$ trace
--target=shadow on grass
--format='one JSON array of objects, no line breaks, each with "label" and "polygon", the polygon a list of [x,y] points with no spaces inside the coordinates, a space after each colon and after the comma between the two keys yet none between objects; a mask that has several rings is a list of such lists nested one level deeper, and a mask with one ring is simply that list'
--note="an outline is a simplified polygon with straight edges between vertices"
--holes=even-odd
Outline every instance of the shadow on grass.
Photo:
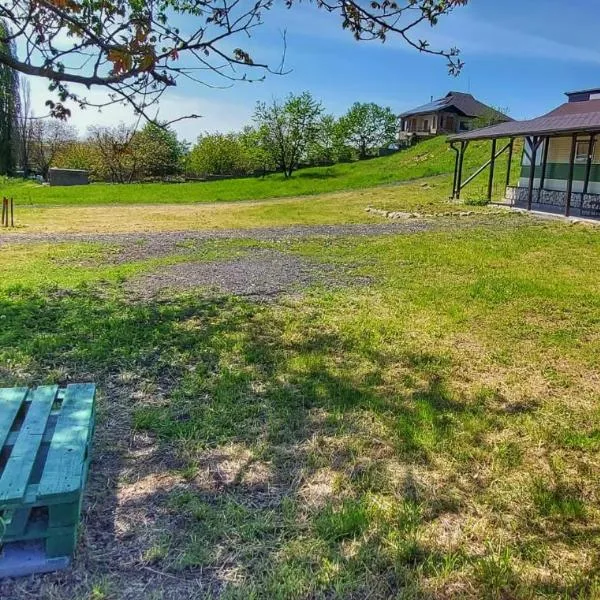
[{"label": "shadow on grass", "polygon": [[304,172],[301,170],[294,172],[294,178],[308,180],[322,180],[335,179],[341,176],[332,169],[330,170],[325,170],[317,172]]},{"label": "shadow on grass", "polygon": [[[439,553],[423,545],[418,533],[423,523],[461,506],[432,497],[414,475],[437,454],[447,453],[465,466],[482,430],[491,424],[483,406],[457,397],[448,390],[449,361],[445,356],[402,348],[386,354],[315,326],[309,314],[250,303],[231,297],[205,298],[192,294],[141,304],[128,303],[117,289],[81,288],[75,291],[34,292],[16,288],[0,300],[0,349],[2,386],[93,379],[102,391],[97,454],[87,495],[87,525],[77,574],[61,588],[66,597],[90,588],[89,576],[107,579],[116,589],[162,594],[175,598],[190,597],[190,590],[230,597],[302,598],[307,597],[392,597],[402,593],[427,596],[420,583],[425,575],[454,574],[466,564],[475,565],[475,584],[482,593],[509,594],[520,585],[504,555],[485,561],[455,552]],[[407,470],[396,482],[385,467],[389,460],[401,461]],[[388,381],[387,371],[397,365],[404,369],[400,384]]]}]

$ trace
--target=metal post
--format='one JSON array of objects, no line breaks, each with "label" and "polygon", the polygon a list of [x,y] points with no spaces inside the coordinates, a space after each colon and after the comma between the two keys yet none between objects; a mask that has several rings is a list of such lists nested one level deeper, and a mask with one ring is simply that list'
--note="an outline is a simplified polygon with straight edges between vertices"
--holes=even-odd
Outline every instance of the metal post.
[{"label": "metal post", "polygon": [[537,150],[539,143],[539,139],[536,135],[531,138],[530,172],[528,190],[528,210],[532,210],[532,205],[533,187],[534,185]]},{"label": "metal post", "polygon": [[540,200],[541,196],[545,183],[547,171],[547,166],[548,154],[549,150],[550,138],[547,136],[544,140],[544,146],[542,158],[542,169],[538,191],[538,201]]},{"label": "metal post", "polygon": [[583,204],[583,196],[587,194],[588,192],[591,170],[592,163],[594,151],[594,146],[596,135],[595,133],[590,135],[587,160],[586,165],[585,177],[583,189],[582,202]]},{"label": "metal post", "polygon": [[577,141],[577,134],[573,134],[571,141],[571,147],[569,167],[569,174],[567,184],[565,216],[569,217],[570,213],[574,171],[575,158]]},{"label": "metal post", "polygon": [[456,195],[456,187],[458,172],[459,154],[459,150],[455,147],[455,142],[451,142],[450,145],[451,149],[456,153],[455,160],[454,173],[452,190],[452,194],[451,198],[454,199]]},{"label": "metal post", "polygon": [[460,154],[458,174],[456,192],[456,199],[460,199],[461,186],[462,182],[462,173],[463,169],[464,157],[466,148],[469,142],[461,141],[461,145]]},{"label": "metal post", "polygon": [[497,140],[494,138],[492,141],[491,154],[490,167],[487,196],[488,201],[491,201],[492,195],[493,184],[495,164],[496,152],[496,148]]},{"label": "metal post", "polygon": [[511,170],[513,153],[514,145],[514,138],[511,138],[509,143],[508,156],[508,166],[506,180],[506,186],[507,188],[510,184]]}]

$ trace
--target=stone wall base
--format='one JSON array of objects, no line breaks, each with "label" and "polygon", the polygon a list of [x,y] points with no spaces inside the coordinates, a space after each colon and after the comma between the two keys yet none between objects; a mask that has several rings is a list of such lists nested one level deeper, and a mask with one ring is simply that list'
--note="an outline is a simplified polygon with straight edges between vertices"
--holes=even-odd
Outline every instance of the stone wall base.
[{"label": "stone wall base", "polygon": [[[573,192],[571,198],[571,208],[577,210],[583,216],[596,216],[600,217],[600,194],[585,194]],[[566,208],[566,192],[554,190],[545,190],[534,189],[533,192],[532,200],[535,205],[547,206],[555,209]],[[528,203],[528,189],[524,187],[518,187],[510,186],[506,188],[505,199],[512,204],[519,207],[526,207]]]}]

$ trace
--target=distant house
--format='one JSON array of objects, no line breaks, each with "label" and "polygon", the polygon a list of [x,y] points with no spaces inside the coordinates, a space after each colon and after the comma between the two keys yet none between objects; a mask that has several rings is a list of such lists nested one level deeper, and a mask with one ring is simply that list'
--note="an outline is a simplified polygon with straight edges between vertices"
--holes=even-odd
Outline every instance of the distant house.
[{"label": "distant house", "polygon": [[497,140],[508,139],[509,163],[514,139],[520,137],[525,138],[520,177],[517,186],[510,186],[510,175],[507,179],[506,197],[512,204],[520,207],[570,215],[600,218],[600,149],[597,142],[600,138],[600,88],[566,93],[568,100],[550,112],[534,119],[522,121],[513,121],[450,136],[449,141],[457,153],[456,158],[453,196],[459,198],[461,190],[469,181],[462,182],[462,166],[468,143],[475,140],[492,140],[491,168],[488,199],[491,199],[491,183],[493,179],[493,163],[502,151],[495,154]]},{"label": "distant house", "polygon": [[400,140],[413,136],[422,137],[444,134],[453,134],[471,130],[478,121],[486,120],[485,124],[499,123],[512,120],[511,118],[499,112],[493,108],[475,99],[471,94],[451,91],[444,97],[405,112],[400,115]]}]

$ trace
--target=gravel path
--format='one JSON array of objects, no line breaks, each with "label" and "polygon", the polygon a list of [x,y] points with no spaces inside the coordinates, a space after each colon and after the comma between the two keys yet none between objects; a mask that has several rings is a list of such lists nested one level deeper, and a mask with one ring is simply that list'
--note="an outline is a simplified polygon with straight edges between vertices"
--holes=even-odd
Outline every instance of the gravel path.
[{"label": "gravel path", "polygon": [[342,225],[294,226],[248,229],[235,229],[213,230],[121,233],[109,234],[27,234],[0,234],[0,248],[10,244],[79,242],[104,243],[114,245],[119,248],[110,259],[114,264],[167,256],[174,254],[184,255],[196,252],[200,244],[205,241],[240,239],[247,239],[270,242],[277,242],[307,237],[360,236],[406,234],[424,231],[431,228],[431,224],[420,222],[394,223]]},{"label": "gravel path", "polygon": [[425,230],[431,228],[431,224],[416,220],[402,223],[395,222],[333,225],[314,225],[308,226],[298,225],[275,227],[268,227],[249,229],[226,229],[169,231],[117,233],[0,233],[0,246],[12,243],[36,243],[59,242],[95,242],[124,243],[129,241],[142,239],[150,241],[158,239],[179,242],[191,239],[205,240],[226,239],[241,239],[276,240],[284,238],[292,238],[318,236],[371,235],[406,233],[411,233]]},{"label": "gravel path", "polygon": [[232,259],[207,262],[189,262],[161,268],[151,273],[137,277],[124,285],[127,291],[135,297],[150,298],[164,291],[193,289],[197,287],[204,287],[217,292],[224,292],[247,297],[253,300],[268,301],[286,293],[296,293],[310,285],[316,283],[332,288],[352,284],[366,285],[371,281],[367,278],[351,277],[339,267],[330,264],[311,261],[297,256],[269,249],[251,250],[248,255]]},{"label": "gravel path", "polygon": [[294,226],[272,227],[249,229],[200,230],[168,231],[103,234],[85,233],[36,233],[0,234],[0,248],[12,244],[81,242],[97,242],[111,244],[121,247],[113,259],[117,262],[124,262],[164,256],[175,253],[183,254],[197,250],[193,242],[235,239],[249,239],[261,241],[282,241],[311,237],[402,235],[432,230],[449,229],[462,229],[489,225],[509,227],[516,227],[520,219],[503,220],[502,226],[493,215],[482,214],[467,218],[459,219],[454,218],[361,224]]}]

